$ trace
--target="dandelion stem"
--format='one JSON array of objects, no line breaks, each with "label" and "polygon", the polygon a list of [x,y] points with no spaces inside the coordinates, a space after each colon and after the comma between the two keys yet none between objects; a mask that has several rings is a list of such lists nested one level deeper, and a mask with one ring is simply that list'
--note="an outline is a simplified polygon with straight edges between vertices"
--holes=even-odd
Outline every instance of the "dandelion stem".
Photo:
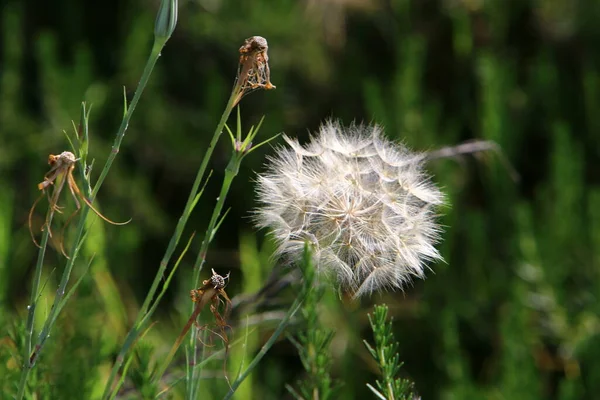
[{"label": "dandelion stem", "polygon": [[291,319],[300,308],[310,292],[311,288],[304,288],[302,293],[297,297],[292,305],[271,336],[264,345],[263,345],[258,353],[250,363],[245,371],[239,375],[235,382],[232,383],[230,390],[224,398],[224,400],[228,400],[232,397],[236,390],[243,382],[258,364],[274,344],[285,329],[288,326]]}]

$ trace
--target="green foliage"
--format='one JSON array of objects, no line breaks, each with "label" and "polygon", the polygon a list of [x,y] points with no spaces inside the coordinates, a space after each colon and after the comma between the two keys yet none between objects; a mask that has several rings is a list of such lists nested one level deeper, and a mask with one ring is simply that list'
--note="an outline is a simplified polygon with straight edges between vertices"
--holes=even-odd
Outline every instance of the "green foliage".
[{"label": "green foliage", "polygon": [[340,383],[332,379],[330,372],[333,361],[330,351],[330,345],[335,333],[334,330],[324,328],[319,320],[319,306],[325,288],[316,281],[316,269],[310,264],[303,268],[304,285],[312,289],[307,296],[301,309],[303,330],[297,334],[297,339],[291,336],[289,338],[296,348],[306,373],[302,378],[297,381],[298,390],[287,384],[286,389],[298,400],[309,399],[334,399],[338,397]]},{"label": "green foliage", "polygon": [[398,351],[399,345],[395,340],[392,328],[392,321],[387,319],[388,310],[388,306],[384,304],[375,306],[372,314],[368,315],[374,338],[374,346],[370,345],[365,339],[364,343],[369,352],[376,362],[379,368],[382,379],[375,381],[378,389],[367,383],[368,388],[380,399],[395,400],[412,400],[418,397],[414,393],[414,384],[410,381],[406,379],[397,377],[402,366]]},{"label": "green foliage", "polygon": [[155,399],[159,391],[156,384],[152,382],[152,377],[155,372],[154,363],[153,365],[155,351],[154,346],[150,343],[143,341],[136,346],[134,352],[134,364],[131,368],[129,374],[132,384],[139,396],[139,398],[146,399]]}]

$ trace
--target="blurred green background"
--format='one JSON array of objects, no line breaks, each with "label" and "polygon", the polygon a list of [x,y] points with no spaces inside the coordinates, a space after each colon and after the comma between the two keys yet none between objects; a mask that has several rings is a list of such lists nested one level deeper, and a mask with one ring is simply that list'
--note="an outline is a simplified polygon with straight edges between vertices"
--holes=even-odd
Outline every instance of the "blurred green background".
[{"label": "blurred green background", "polygon": [[[360,340],[370,339],[366,315],[375,301],[390,304],[405,372],[424,399],[595,399],[600,391],[600,123],[600,109],[600,2],[593,0],[252,0],[181,1],[178,27],[167,45],[129,126],[120,153],[96,202],[106,216],[114,220],[134,220],[123,228],[95,222],[73,277],[83,274],[84,260],[95,254],[94,263],[76,295],[66,308],[32,378],[35,383],[53,383],[46,398],[92,398],[106,378],[110,365],[150,284],[183,207],[202,156],[227,100],[236,72],[239,47],[248,36],[259,35],[268,39],[272,81],[278,89],[253,93],[241,102],[244,125],[256,124],[264,114],[263,139],[280,132],[305,139],[325,118],[381,123],[390,138],[401,140],[413,149],[426,151],[475,139],[495,140],[521,177],[514,181],[497,155],[487,154],[430,162],[430,171],[447,194],[450,206],[442,210],[445,230],[440,248],[447,263],[432,265],[426,281],[419,281],[401,293],[388,293],[355,303],[328,293],[323,304],[321,323],[337,331],[331,348],[333,376],[344,383],[340,399],[373,398],[365,387],[377,374]],[[72,131],[71,120],[78,120],[81,100],[92,103],[90,157],[103,165],[122,115],[123,85],[130,99],[149,51],[158,2],[134,0],[82,1],[2,0],[0,12],[0,389],[13,391],[19,371],[12,356],[10,331],[24,321],[37,250],[28,235],[27,216],[47,167],[47,156],[69,149],[62,130]],[[265,146],[246,159],[225,206],[231,209],[208,254],[207,266],[223,273],[231,271],[230,297],[253,293],[263,285],[275,263],[270,257],[271,244],[251,226],[250,213],[254,205],[253,178],[273,148]],[[302,378],[302,369],[294,347],[284,340],[277,344],[237,395],[239,399],[289,399],[283,385]],[[165,354],[189,316],[190,268],[201,241],[197,237],[157,315],[146,345]],[[226,138],[220,142],[211,164],[213,177],[183,236],[204,232],[231,149]],[[55,247],[47,254],[38,317],[46,315],[65,261]],[[207,372],[206,398],[220,398],[227,388],[219,361]],[[267,320],[249,336],[248,349],[254,351],[268,336],[274,323]],[[144,361],[138,360],[122,396],[138,398],[137,376]],[[41,226],[47,202],[41,202],[34,215],[34,224]],[[241,353],[233,351],[228,368],[236,372]],[[247,313],[239,313],[235,331],[243,332]],[[270,312],[284,311],[286,302],[271,306]],[[249,317],[261,317],[265,310],[248,311]]]}]

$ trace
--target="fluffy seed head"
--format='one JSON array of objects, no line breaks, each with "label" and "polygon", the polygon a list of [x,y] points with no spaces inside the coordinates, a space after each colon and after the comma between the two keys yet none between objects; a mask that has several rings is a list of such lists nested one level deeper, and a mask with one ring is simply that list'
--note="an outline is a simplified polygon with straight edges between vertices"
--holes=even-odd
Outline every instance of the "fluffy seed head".
[{"label": "fluffy seed head", "polygon": [[423,156],[385,139],[379,126],[354,125],[343,129],[339,123],[330,121],[325,123],[307,145],[301,146],[297,140],[285,137],[288,147],[277,148],[275,156],[269,158],[266,172],[258,176],[258,198],[260,205],[255,215],[257,226],[270,228],[278,244],[278,254],[296,260],[301,258],[305,241],[312,243],[317,271],[335,276],[342,289],[348,290],[358,297],[384,288],[393,289],[400,288],[414,276],[423,277],[426,262],[441,258],[435,247],[440,229],[435,220],[435,208],[444,202],[443,195],[422,170]]}]

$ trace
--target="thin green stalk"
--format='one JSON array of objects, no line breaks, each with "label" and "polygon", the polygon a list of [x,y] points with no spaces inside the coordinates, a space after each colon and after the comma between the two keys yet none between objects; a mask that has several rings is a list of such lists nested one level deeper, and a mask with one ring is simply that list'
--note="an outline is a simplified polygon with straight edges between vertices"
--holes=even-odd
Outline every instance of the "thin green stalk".
[{"label": "thin green stalk", "polygon": [[[50,312],[39,335],[33,354],[28,353],[25,358],[25,364],[19,386],[17,399],[22,399],[29,372],[34,365],[41,352],[61,309],[61,305],[72,270],[79,251],[82,245],[89,208],[83,207],[79,221],[76,236],[71,253],[72,254],[66,265]],[[135,108],[144,90],[166,40],[157,40],[154,44],[131,103],[124,116],[118,131],[110,154],[94,188],[89,197],[90,203],[95,198],[117,154]],[[38,255],[38,262],[36,266],[36,274],[33,285],[32,300],[37,294],[42,267],[48,237],[46,229],[42,242],[42,247]],[[25,349],[31,353],[31,338],[33,331],[33,325],[28,332],[28,344]],[[34,319],[35,307],[31,307],[27,322]],[[48,223],[52,222],[50,217]]]},{"label": "thin green stalk", "polygon": [[196,321],[200,313],[203,309],[212,299],[218,292],[213,287],[207,289],[202,295],[202,298],[196,302],[194,310],[168,354],[163,360],[155,375],[155,380],[160,381],[163,376],[184,339],[188,331]]},{"label": "thin green stalk", "polygon": [[[71,273],[80,248],[82,244],[83,240],[75,240],[72,251],[72,255],[67,264],[61,278],[51,310],[38,337],[35,350],[31,357],[31,363],[33,366],[39,357],[45,343],[48,338],[60,311],[63,308],[61,303],[66,292],[66,287],[70,278]],[[85,224],[89,208],[85,207],[82,211],[81,219],[78,225],[77,234],[77,238],[81,238],[84,236]]]},{"label": "thin green stalk", "polygon": [[[207,357],[207,346],[202,346],[200,353],[200,363],[197,362],[195,352],[193,355],[194,363],[189,363],[190,365],[186,370],[186,375],[185,377],[187,385],[185,395],[186,400],[189,399],[195,399],[190,396],[200,388],[198,383],[195,387],[190,380],[190,377],[196,376],[201,377],[205,362],[210,356]],[[200,334],[204,337],[201,339],[203,343],[207,343],[209,333],[206,329]],[[186,359],[189,359],[190,353],[188,348],[186,354]],[[197,370],[196,375],[193,375],[193,372],[189,370]]]},{"label": "thin green stalk", "polygon": [[[205,262],[208,249],[214,235],[214,231],[218,221],[233,180],[238,174],[243,155],[234,149],[231,159],[225,171],[225,174],[218,200],[215,206],[199,252],[193,267],[193,276],[192,281],[195,287],[199,287],[200,273]],[[188,377],[187,382],[188,388],[187,393],[192,395],[195,390],[193,388],[194,384],[197,380],[199,372],[195,367],[188,370]],[[192,351],[191,357],[192,365],[196,365],[197,359],[197,334],[196,330],[192,330],[190,337],[190,347]]]},{"label": "thin green stalk", "polygon": [[[19,386],[18,399],[23,397],[27,379],[32,366],[33,367],[41,349],[40,342],[36,346],[36,350],[32,354],[32,343],[34,326],[33,325],[36,306],[39,293],[39,286],[48,239],[50,235],[50,228],[54,214],[54,211],[51,206],[48,211],[48,215],[46,221],[47,227],[42,236],[41,246],[39,251],[34,278],[32,285],[31,302],[29,306],[29,312],[26,329],[27,335],[27,340],[24,352],[24,365]],[[83,130],[83,141],[87,146],[88,136],[88,122],[89,112],[86,113],[85,103],[83,103],[80,124]],[[84,189],[87,196],[89,193],[89,185],[85,185]],[[85,175],[82,167],[81,174],[85,182]],[[71,140],[67,135],[71,147],[73,147]]]},{"label": "thin green stalk", "polygon": [[[262,124],[263,118],[256,127],[252,126],[249,131],[246,137],[242,141],[242,133],[240,112],[238,106],[237,125],[237,134],[235,137],[229,128],[225,126],[231,138],[233,150],[231,158],[225,170],[225,174],[219,196],[206,231],[204,239],[194,265],[193,281],[196,288],[200,282],[200,273],[205,262],[208,249],[220,224],[219,219],[222,218],[221,213],[226,199],[232,183],[239,171],[243,158],[257,148],[273,140],[276,136],[253,146],[252,142],[258,133]],[[194,399],[200,384],[199,376],[201,371],[196,368],[188,368],[186,372],[187,385],[186,396],[188,398]],[[190,347],[192,350],[191,355],[189,349],[186,354],[192,365],[197,365],[197,332],[192,331],[190,337]]]},{"label": "thin green stalk", "polygon": [[233,395],[235,391],[249,375],[274,344],[281,334],[289,324],[290,320],[300,308],[312,289],[310,288],[304,288],[303,292],[297,297],[285,316],[281,321],[276,329],[255,357],[250,363],[245,371],[233,383],[230,390],[224,398],[224,400],[230,399]]},{"label": "thin green stalk", "polygon": [[263,346],[242,374],[240,374],[230,387],[230,391],[225,395],[224,400],[228,400],[232,397],[236,390],[250,374],[274,344],[278,338],[288,325],[291,319],[296,313],[311,294],[314,289],[312,282],[313,282],[307,274],[312,274],[314,270],[312,255],[312,250],[309,244],[305,243],[301,267],[305,275],[305,279],[303,279],[301,292],[299,293],[294,302],[271,336]]},{"label": "thin green stalk", "polygon": [[[189,248],[196,233],[193,233],[189,239],[187,244],[181,253],[174,266],[163,284],[163,290],[159,293],[155,302],[151,308],[149,313],[153,313],[159,302],[165,294],[170,283],[178,267]],[[109,398],[111,400],[115,398],[122,383],[123,385],[129,366],[134,358],[131,354],[125,363],[121,377],[121,378],[117,383]],[[142,320],[141,325],[145,327],[145,321],[147,320]],[[150,328],[146,329],[146,333],[147,332]],[[135,336],[134,339],[138,339]],[[204,190],[202,188],[201,192]],[[143,333],[141,337],[143,337]]]},{"label": "thin green stalk", "polygon": [[198,286],[200,282],[200,273],[205,262],[208,248],[214,236],[215,227],[218,221],[233,180],[238,174],[242,158],[235,150],[225,172],[223,182],[219,196],[211,217],[204,239],[194,265],[194,272],[193,277],[194,287]]},{"label": "thin green stalk", "polygon": [[[92,201],[100,188],[115,158],[119,151],[120,145],[127,129],[132,114],[143,92],[155,65],[160,55],[160,51],[165,43],[155,42],[130,106],[125,114],[116,136],[112,149],[98,180],[90,196],[90,201]],[[84,233],[87,216],[89,212],[89,208],[84,206],[78,225],[76,237],[71,254],[73,254],[68,261],[62,276],[52,308],[40,335],[38,341],[40,348],[37,352],[37,357],[54,324],[58,310],[57,306],[63,298],[75,261],[82,244],[82,238]]]},{"label": "thin green stalk", "polygon": [[27,379],[33,365],[30,358],[32,350],[32,343],[34,327],[35,313],[39,292],[38,294],[42,271],[43,263],[49,237],[50,227],[54,213],[51,206],[48,211],[47,224],[46,228],[43,233],[38,254],[32,287],[30,303],[28,306],[28,315],[26,325],[26,344],[23,351],[23,369],[21,375],[17,397],[18,400],[23,397]]},{"label": "thin green stalk", "polygon": [[205,174],[210,159],[223,130],[226,122],[231,112],[234,99],[237,92],[238,85],[236,83],[229,99],[226,107],[216,128],[208,148],[205,153],[200,167],[198,171],[183,212],[176,226],[174,234],[171,238],[164,255],[160,263],[159,268],[150,289],[138,314],[132,328],[128,333],[111,371],[111,373],[105,387],[104,393],[102,398],[106,399],[110,393],[111,388],[120,368],[124,361],[126,355],[139,333],[147,322],[152,314],[152,310],[148,310],[160,283],[163,277],[169,262],[179,242],[186,224],[196,203],[195,199]]},{"label": "thin green stalk", "polygon": [[92,192],[90,200],[92,202],[96,196],[106,177],[111,167],[113,162],[120,150],[120,146],[130,121],[132,115],[147,84],[155,65],[166,42],[166,40],[155,40],[151,52],[132,100],[127,109],[127,111],[124,116],[112,146],[111,151],[96,183]]}]

